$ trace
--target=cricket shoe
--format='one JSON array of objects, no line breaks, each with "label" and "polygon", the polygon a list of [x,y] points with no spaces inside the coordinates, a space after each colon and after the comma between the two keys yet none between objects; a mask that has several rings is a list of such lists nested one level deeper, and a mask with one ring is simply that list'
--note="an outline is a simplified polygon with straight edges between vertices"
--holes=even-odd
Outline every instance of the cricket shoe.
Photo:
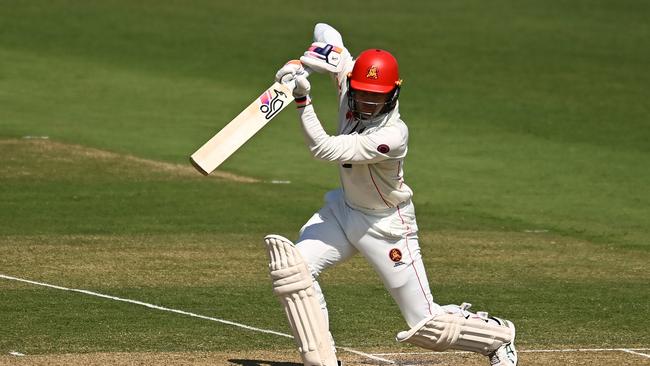
[{"label": "cricket shoe", "polygon": [[494,317],[490,317],[502,325],[506,326],[512,330],[512,339],[509,343],[505,343],[488,356],[490,361],[490,366],[516,366],[518,362],[518,357],[514,342],[515,340],[515,326],[511,321],[498,318]]}]

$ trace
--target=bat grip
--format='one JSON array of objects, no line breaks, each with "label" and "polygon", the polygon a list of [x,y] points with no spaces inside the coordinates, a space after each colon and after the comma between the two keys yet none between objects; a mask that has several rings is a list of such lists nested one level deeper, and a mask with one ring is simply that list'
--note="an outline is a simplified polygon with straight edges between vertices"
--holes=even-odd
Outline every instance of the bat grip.
[{"label": "bat grip", "polygon": [[306,76],[309,77],[313,72],[313,70],[312,69],[308,67],[303,65],[303,68],[305,71]]},{"label": "bat grip", "polygon": [[[295,82],[293,79],[293,78],[286,82],[285,81],[281,81],[281,83],[285,85],[291,90],[293,90],[295,86]],[[304,72],[299,75],[306,75],[308,78],[313,72],[313,70],[308,67],[304,66],[304,68],[303,66]],[[285,76],[286,77],[290,75]]]}]

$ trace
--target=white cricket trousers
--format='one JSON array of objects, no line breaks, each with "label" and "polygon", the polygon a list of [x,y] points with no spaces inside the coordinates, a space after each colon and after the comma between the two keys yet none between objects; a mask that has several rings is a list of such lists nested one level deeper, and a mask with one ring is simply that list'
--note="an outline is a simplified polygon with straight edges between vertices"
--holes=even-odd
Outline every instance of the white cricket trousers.
[{"label": "white cricket trousers", "polygon": [[359,252],[367,259],[383,281],[384,285],[399,307],[402,315],[410,328],[426,317],[444,312],[433,300],[421,256],[418,240],[414,206],[410,201],[397,208],[387,210],[376,215],[372,215],[350,208],[345,202],[341,189],[326,193],[325,204],[301,229],[297,247],[306,262],[314,278],[314,286],[326,319],[328,319],[326,303],[317,278],[322,271],[347,259]]}]

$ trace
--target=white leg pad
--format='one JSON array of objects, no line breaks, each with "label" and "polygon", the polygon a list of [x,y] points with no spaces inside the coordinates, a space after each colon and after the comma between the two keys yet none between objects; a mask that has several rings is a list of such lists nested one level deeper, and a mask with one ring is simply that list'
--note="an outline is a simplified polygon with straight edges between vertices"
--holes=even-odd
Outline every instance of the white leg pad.
[{"label": "white leg pad", "polygon": [[270,274],[273,282],[273,290],[283,306],[304,364],[308,366],[337,366],[337,361],[333,346],[328,329],[328,325],[323,314],[313,288],[313,281],[309,271],[299,252],[289,240],[279,235],[267,235],[264,239],[268,249]]},{"label": "white leg pad", "polygon": [[513,337],[512,329],[506,326],[492,324],[474,314],[467,318],[460,313],[443,313],[425,319],[408,331],[400,332],[395,339],[400,342],[408,342],[423,348],[439,351],[444,351],[448,349],[453,349],[476,352],[487,356],[502,345],[511,341]]}]

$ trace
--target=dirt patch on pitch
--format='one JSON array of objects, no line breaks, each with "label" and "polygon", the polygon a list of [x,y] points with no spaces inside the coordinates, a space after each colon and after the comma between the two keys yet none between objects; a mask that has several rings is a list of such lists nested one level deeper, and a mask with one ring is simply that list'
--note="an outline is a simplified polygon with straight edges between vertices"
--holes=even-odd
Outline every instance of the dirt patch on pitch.
[{"label": "dirt patch on pitch", "polygon": [[[66,172],[71,172],[75,177],[87,175],[87,170],[92,170],[93,174],[104,171],[108,174],[123,177],[137,177],[151,174],[170,177],[195,178],[205,178],[190,165],[176,164],[146,159],[126,154],[122,154],[79,145],[62,143],[46,139],[13,139],[9,140],[0,140],[0,151],[4,163],[0,167],[0,178],[26,177],[44,179],[54,176],[57,170],[64,166]],[[226,180],[243,183],[252,183],[261,182],[257,179],[221,171],[214,171],[208,178]]]},{"label": "dirt patch on pitch", "polygon": [[28,365],[33,366],[58,365],[75,366],[79,365],[90,366],[102,366],[107,365],[122,366],[145,365],[195,365],[199,366],[230,365],[252,366],[257,365],[280,366],[302,366],[296,352],[287,350],[278,352],[259,352],[255,351],[218,353],[209,352],[155,353],[143,353],[139,352],[127,353],[99,353],[20,356],[0,356],[0,365]]},{"label": "dirt patch on pitch", "polygon": [[[572,351],[570,352],[528,352],[519,354],[519,364],[530,366],[569,365],[650,365],[650,359],[620,351],[594,352],[580,352]],[[448,366],[484,366],[489,364],[487,358],[481,355],[464,353],[452,354],[437,354],[428,353],[417,355],[383,356],[394,361],[399,365],[425,365]],[[365,365],[369,362],[362,361],[357,365]]]},{"label": "dirt patch on pitch", "polygon": [[[302,366],[300,360],[295,350],[283,350],[274,352],[258,351],[232,352],[217,353],[213,352],[153,353],[99,353],[13,356],[0,356],[0,365],[70,365],[74,366],[81,365],[95,366],[104,365],[129,366],[136,365],[190,365],[267,366]],[[621,351],[587,352],[567,351],[569,352],[528,352],[520,354],[520,364],[529,366],[566,365],[650,365],[650,358]],[[381,356],[397,365],[476,366],[485,366],[488,362],[484,356],[464,353],[456,354],[413,353],[409,354]],[[388,365],[388,363],[344,352],[339,355],[346,365]]]}]

